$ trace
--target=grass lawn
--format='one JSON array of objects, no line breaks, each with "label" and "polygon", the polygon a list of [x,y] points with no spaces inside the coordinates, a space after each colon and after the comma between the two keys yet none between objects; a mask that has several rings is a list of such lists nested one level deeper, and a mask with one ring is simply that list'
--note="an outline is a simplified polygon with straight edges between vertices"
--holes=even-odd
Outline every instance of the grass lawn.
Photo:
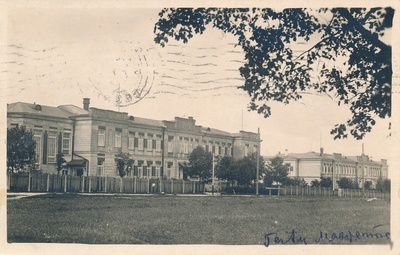
[{"label": "grass lawn", "polygon": [[[290,237],[294,229],[296,243],[301,242],[300,237],[306,239],[308,244],[314,244],[321,231],[333,241],[322,240],[321,244],[348,244],[349,240],[342,235],[351,233],[355,236],[357,232],[380,233],[384,235],[390,231],[390,203],[386,200],[367,201],[362,199],[357,199],[330,197],[283,197],[253,196],[249,197],[229,196],[218,197],[152,196],[87,196],[76,194],[49,194],[18,199],[9,199],[7,212],[8,242],[48,242],[71,243],[112,244],[263,244],[267,233],[277,232],[270,236],[271,245],[275,244],[273,240],[277,237],[283,242],[293,243]],[[363,236],[353,239],[353,244],[378,244],[389,243],[388,238],[379,238]]]}]

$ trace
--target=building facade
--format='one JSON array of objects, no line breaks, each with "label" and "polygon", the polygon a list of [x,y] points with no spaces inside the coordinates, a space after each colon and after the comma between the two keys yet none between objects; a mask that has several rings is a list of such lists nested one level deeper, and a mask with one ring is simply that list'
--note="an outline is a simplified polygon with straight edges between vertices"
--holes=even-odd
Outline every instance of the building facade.
[{"label": "building facade", "polygon": [[207,151],[217,156],[230,155],[236,158],[241,158],[248,154],[256,151],[259,143],[259,134],[243,131],[236,133],[230,133],[208,127],[198,126],[192,117],[184,118],[177,117],[170,121],[160,121],[132,116],[127,113],[89,107],[90,100],[86,97],[83,101],[83,109],[73,105],[64,105],[56,107],[44,106],[19,102],[7,105],[7,123],[8,127],[23,125],[34,133],[37,144],[36,152],[37,160],[37,168],[43,172],[56,173],[55,155],[62,153],[67,161],[66,173],[74,175],[109,176],[118,176],[116,165],[117,156],[120,152],[128,153],[134,162],[133,167],[128,173],[129,177],[150,178],[161,178],[183,179],[183,168],[188,162],[188,157],[194,148],[201,146]]},{"label": "building facade", "polygon": [[372,183],[372,187],[375,187],[376,183],[379,178],[386,179],[388,178],[388,167],[387,160],[383,159],[380,161],[374,161],[368,156],[362,153],[360,156],[345,156],[339,153],[327,154],[323,152],[325,151],[321,148],[320,152],[292,153],[285,155],[279,154],[277,156],[283,157],[285,165],[289,166],[289,177],[304,179],[308,183],[310,184],[312,180],[319,179],[321,177],[330,177],[333,181],[333,188],[337,188],[337,182],[340,178],[345,177],[350,179],[358,184],[361,189],[366,181],[370,181]]}]

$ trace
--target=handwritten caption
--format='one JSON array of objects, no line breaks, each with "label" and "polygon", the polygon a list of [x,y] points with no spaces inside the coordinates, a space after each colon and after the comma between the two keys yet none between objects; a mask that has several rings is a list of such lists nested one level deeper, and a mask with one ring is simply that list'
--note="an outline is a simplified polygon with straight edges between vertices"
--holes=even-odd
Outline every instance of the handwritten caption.
[{"label": "handwritten caption", "polygon": [[351,231],[333,232],[329,232],[320,231],[317,238],[308,238],[302,235],[301,231],[293,229],[289,231],[285,231],[282,235],[277,232],[272,232],[265,234],[264,239],[264,246],[268,247],[273,244],[305,244],[303,245],[312,244],[342,242],[344,241],[350,244],[359,240],[364,239],[381,239],[390,240],[390,232],[380,232],[375,229],[383,225],[378,225],[373,227],[372,231]]}]

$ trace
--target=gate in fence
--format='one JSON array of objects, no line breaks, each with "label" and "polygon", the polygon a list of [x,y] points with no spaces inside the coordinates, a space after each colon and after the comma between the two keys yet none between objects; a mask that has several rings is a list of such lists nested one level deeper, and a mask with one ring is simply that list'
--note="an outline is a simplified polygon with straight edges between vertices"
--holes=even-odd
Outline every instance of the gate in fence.
[{"label": "gate in fence", "polygon": [[71,192],[94,193],[132,193],[143,194],[154,193],[177,194],[204,193],[204,184],[197,181],[190,181],[167,179],[154,179],[132,178],[109,177],[87,176],[75,176],[48,174],[27,174],[9,174],[7,182],[8,190],[19,192]]}]

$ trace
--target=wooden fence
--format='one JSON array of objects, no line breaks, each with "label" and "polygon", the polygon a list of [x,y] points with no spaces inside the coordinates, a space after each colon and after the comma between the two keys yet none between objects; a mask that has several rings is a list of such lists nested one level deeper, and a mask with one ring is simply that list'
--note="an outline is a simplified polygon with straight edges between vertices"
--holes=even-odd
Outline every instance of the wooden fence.
[{"label": "wooden fence", "polygon": [[284,186],[279,189],[279,195],[303,196],[330,196],[353,197],[375,198],[390,199],[390,192],[383,192],[375,190],[371,190],[353,189],[338,189],[334,190],[331,188],[313,187],[307,186],[303,187],[297,186]]},{"label": "wooden fence", "polygon": [[18,192],[71,192],[94,193],[135,193],[139,194],[156,193],[175,194],[204,193],[204,184],[197,181],[190,181],[166,179],[155,179],[108,177],[86,176],[75,176],[48,174],[9,174],[7,182],[8,190]]}]

